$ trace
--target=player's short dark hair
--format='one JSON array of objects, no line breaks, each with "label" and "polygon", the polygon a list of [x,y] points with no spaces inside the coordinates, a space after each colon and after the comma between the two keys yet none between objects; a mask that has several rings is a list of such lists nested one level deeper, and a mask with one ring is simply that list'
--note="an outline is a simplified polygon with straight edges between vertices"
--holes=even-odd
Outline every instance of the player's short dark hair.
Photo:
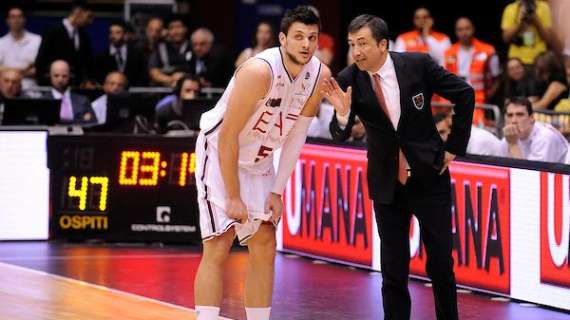
[{"label": "player's short dark hair", "polygon": [[321,25],[320,19],[309,6],[300,6],[286,11],[284,16],[281,21],[280,31],[287,35],[289,29],[294,22],[298,22],[302,23],[306,25],[317,25],[320,33]]},{"label": "player's short dark hair", "polygon": [[382,19],[376,16],[368,14],[362,14],[353,19],[350,23],[348,27],[348,33],[354,33],[363,28],[368,27],[371,31],[373,37],[378,43],[385,38],[389,43],[389,30],[386,22]]},{"label": "player's short dark hair", "polygon": [[[512,105],[525,106],[529,116],[533,114],[533,110],[531,101],[526,97],[522,96],[517,96],[515,97],[509,98],[506,104],[506,107],[507,107],[512,104]],[[505,109],[506,112],[506,108]]]}]

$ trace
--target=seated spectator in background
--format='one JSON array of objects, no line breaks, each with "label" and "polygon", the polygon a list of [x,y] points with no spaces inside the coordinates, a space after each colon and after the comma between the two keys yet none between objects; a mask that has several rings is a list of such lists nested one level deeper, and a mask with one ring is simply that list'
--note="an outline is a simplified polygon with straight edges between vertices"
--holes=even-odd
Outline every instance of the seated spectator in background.
[{"label": "seated spectator in background", "polygon": [[539,99],[531,99],[533,108],[535,110],[541,110],[545,109],[549,110],[553,110],[560,100],[567,98],[569,93],[565,69],[563,64],[553,52],[549,51],[541,54],[537,57],[535,64],[536,77],[538,82],[537,86]]},{"label": "seated spectator in background", "polygon": [[[506,6],[503,12],[501,26],[504,42],[509,45],[508,58],[519,58],[526,65],[533,65],[537,56],[549,48],[556,47],[557,43],[556,37],[552,28],[552,20],[550,7],[547,1],[523,1],[517,0]],[[527,8],[526,3],[532,4]]]},{"label": "seated spectator in background", "polygon": [[81,124],[96,123],[97,119],[88,98],[70,91],[70,68],[68,62],[61,60],[55,60],[50,67],[50,81],[52,89],[46,96],[46,98],[57,99],[61,99],[60,122],[65,123],[76,123]]},{"label": "seated spectator in background", "polygon": [[188,37],[188,30],[184,22],[181,17],[173,16],[168,23],[168,30],[167,37],[165,42],[160,42],[150,57],[149,62],[149,71],[150,79],[156,84],[169,87],[174,87],[179,79],[190,71],[189,64],[192,57],[192,49]]},{"label": "seated spectator in background", "polygon": [[505,119],[506,123],[503,132],[504,137],[501,141],[501,156],[513,158],[547,162],[565,163],[569,146],[568,142],[560,132],[550,125],[535,121],[532,106],[530,100],[525,97],[515,97],[509,101],[506,107],[506,112]]},{"label": "seated spectator in background", "polygon": [[263,21],[257,25],[256,31],[253,37],[252,47],[247,48],[242,51],[236,60],[235,65],[236,68],[248,59],[254,56],[264,50],[275,46],[275,34],[272,26],[269,22]]},{"label": "seated spectator in background", "polygon": [[126,24],[121,21],[116,21],[111,23],[109,30],[109,48],[101,55],[97,57],[97,79],[99,83],[103,83],[107,75],[113,71],[118,71],[124,74],[127,78],[129,83],[134,86],[144,86],[148,84],[148,73],[145,67],[145,62],[143,53],[132,44],[127,41],[126,36]]},{"label": "seated spectator in background", "polygon": [[163,133],[168,130],[168,123],[175,120],[182,120],[183,112],[183,101],[196,99],[200,95],[201,85],[199,79],[194,75],[186,75],[178,81],[173,94],[166,96],[158,102],[155,112],[156,124],[158,132]]},{"label": "seated spectator in background", "polygon": [[[468,144],[466,153],[469,154],[493,156],[500,156],[500,140],[490,132],[474,125],[472,125],[471,134]],[[452,121],[452,111],[447,113],[438,113],[434,115],[434,121],[439,134],[444,142],[446,142],[448,136],[451,131]]]},{"label": "seated spectator in background", "polygon": [[148,20],[145,30],[145,38],[141,40],[137,43],[137,48],[143,52],[147,64],[151,55],[156,49],[159,43],[163,42],[163,36],[165,32],[164,27],[164,23],[162,19],[158,17],[153,17]]},{"label": "seated spectator in background", "polygon": [[131,22],[125,22],[124,25],[125,32],[124,35],[124,40],[127,44],[131,44],[134,46],[142,53],[142,49],[141,51],[136,45],[136,40],[137,38],[135,29]]},{"label": "seated spectator in background", "polygon": [[504,99],[507,100],[511,98],[522,96],[532,99],[538,99],[538,92],[537,83],[533,72],[528,72],[521,60],[518,58],[511,58],[507,61],[504,86]]},{"label": "seated spectator in background", "polygon": [[57,60],[61,60],[65,61],[69,64],[71,73],[71,84],[74,86],[94,87],[94,81],[92,49],[90,38],[85,29],[85,27],[93,22],[93,12],[90,6],[84,1],[75,1],[69,14],[56,26],[46,31],[43,36],[35,63],[36,73],[38,79],[38,83],[42,85],[49,84],[50,80],[49,74],[52,63]]},{"label": "seated spectator in background", "polygon": [[[459,41],[452,45],[445,53],[445,60],[444,67],[449,71],[456,74],[472,86],[475,92],[475,99],[477,104],[483,104],[487,102],[487,92],[491,91],[495,81],[500,74],[499,60],[495,52],[495,48],[491,45],[483,42],[474,37],[475,29],[471,20],[465,17],[460,17],[456,23],[456,35]],[[478,124],[483,123],[484,119],[484,109],[475,109],[473,117],[473,123]]]},{"label": "seated spectator in background", "polygon": [[413,21],[416,29],[402,34],[397,37],[394,48],[394,51],[399,52],[420,52],[427,53],[437,62],[441,65],[443,65],[445,51],[450,47],[451,43],[449,37],[442,33],[437,32],[432,29],[434,21],[429,10],[423,6],[415,10]]},{"label": "seated spectator in background", "polygon": [[311,123],[307,132],[308,137],[329,139],[332,140],[332,138],[329,127],[332,117],[334,113],[334,109],[330,103],[326,100],[323,100],[319,108],[317,115],[313,119]]},{"label": "seated spectator in background", "polygon": [[34,65],[38,52],[41,41],[40,36],[30,32],[25,29],[26,20],[22,9],[18,7],[10,7],[7,12],[6,20],[9,30],[7,34],[0,39],[0,72],[6,69],[16,69],[23,75],[22,86],[23,89],[28,89],[36,85],[35,77],[36,73],[36,69]]},{"label": "seated spectator in background", "polygon": [[20,71],[15,69],[4,69],[0,74],[0,100],[17,98],[22,95],[22,75]]},{"label": "seated spectator in background", "polygon": [[92,107],[95,113],[97,120],[98,124],[103,124],[106,122],[107,114],[107,103],[109,94],[117,94],[125,91],[128,85],[128,81],[126,77],[123,73],[116,71],[111,71],[106,77],[104,82],[103,87],[104,94],[92,102]]},{"label": "seated spectator in background", "polygon": [[202,87],[213,87],[222,88],[226,86],[233,72],[234,68],[232,61],[223,48],[214,44],[214,35],[208,28],[200,28],[193,32],[191,37],[192,45],[192,58],[190,61],[190,73],[197,75],[200,79]]}]

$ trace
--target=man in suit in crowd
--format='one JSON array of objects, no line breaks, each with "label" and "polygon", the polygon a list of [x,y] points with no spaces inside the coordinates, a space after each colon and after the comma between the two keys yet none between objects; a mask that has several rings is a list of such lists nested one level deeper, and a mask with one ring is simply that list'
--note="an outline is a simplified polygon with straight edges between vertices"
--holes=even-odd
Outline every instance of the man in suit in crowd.
[{"label": "man in suit in crowd", "polygon": [[70,68],[67,62],[60,60],[56,60],[51,64],[49,76],[52,89],[45,97],[48,98],[61,100],[60,119],[60,123],[67,123],[88,124],[97,123],[97,120],[88,98],[82,95],[70,92]]},{"label": "man in suit in crowd", "polygon": [[71,69],[71,81],[74,86],[92,84],[93,76],[93,62],[91,45],[89,36],[84,28],[92,22],[93,18],[93,12],[90,6],[84,1],[75,1],[69,15],[53,28],[46,31],[42,38],[35,64],[38,81],[41,85],[49,84],[49,78],[48,73],[52,62],[59,60],[63,60],[67,62]]},{"label": "man in suit in crowd", "polygon": [[148,74],[143,53],[132,44],[126,41],[126,24],[121,21],[113,21],[109,28],[109,49],[101,55],[97,57],[97,79],[99,83],[103,83],[107,75],[113,71],[118,71],[126,76],[129,83],[133,86],[144,86],[148,84]]},{"label": "man in suit in crowd", "polygon": [[[426,270],[433,283],[437,319],[457,319],[456,283],[453,268],[451,222],[451,191],[448,164],[458,155],[464,155],[469,140],[474,102],[474,90],[461,79],[445,70],[425,53],[397,53],[388,51],[388,27],[382,19],[371,15],[360,15],[352,21],[348,29],[348,38],[355,63],[349,66],[339,73],[337,82],[332,78],[325,82],[322,89],[324,95],[336,109],[330,127],[333,138],[338,141],[347,140],[357,115],[366,128],[368,157],[368,180],[370,197],[373,201],[380,238],[381,251],[382,291],[385,319],[410,319],[411,302],[407,286],[410,259],[409,238],[410,219],[412,213],[419,219],[421,232],[428,258]],[[456,104],[452,127],[446,144],[440,138],[432,117],[430,102],[433,94],[438,94]]]},{"label": "man in suit in crowd", "polygon": [[221,88],[226,86],[234,70],[233,62],[222,47],[218,45],[214,42],[214,35],[208,28],[200,28],[193,32],[191,37],[192,51],[193,55],[189,62],[190,68],[190,73],[197,75],[200,79],[201,83],[203,87],[214,87]]}]

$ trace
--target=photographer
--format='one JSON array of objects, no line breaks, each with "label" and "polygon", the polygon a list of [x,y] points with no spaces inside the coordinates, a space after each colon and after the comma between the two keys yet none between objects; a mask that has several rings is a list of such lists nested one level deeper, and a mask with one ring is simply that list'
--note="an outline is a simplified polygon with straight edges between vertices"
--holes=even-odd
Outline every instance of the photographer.
[{"label": "photographer", "polygon": [[552,28],[552,22],[551,11],[549,5],[546,1],[538,0],[518,0],[506,6],[503,14],[501,26],[503,33],[503,38],[506,43],[510,45],[508,55],[509,59],[515,57],[521,59],[524,64],[528,66],[533,65],[535,59],[540,53],[544,52],[549,48],[557,51],[559,46]]}]

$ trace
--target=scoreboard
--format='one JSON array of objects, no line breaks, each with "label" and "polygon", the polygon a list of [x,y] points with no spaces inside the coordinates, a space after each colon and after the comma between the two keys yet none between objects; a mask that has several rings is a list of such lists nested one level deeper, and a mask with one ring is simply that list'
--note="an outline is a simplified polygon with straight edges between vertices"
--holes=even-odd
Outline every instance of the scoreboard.
[{"label": "scoreboard", "polygon": [[198,207],[195,183],[195,137],[174,137],[134,135],[98,134],[81,136],[53,135],[48,137],[48,166],[50,170],[50,229],[53,237],[58,238],[83,240],[89,238],[117,241],[149,241],[180,242],[199,241]]}]

